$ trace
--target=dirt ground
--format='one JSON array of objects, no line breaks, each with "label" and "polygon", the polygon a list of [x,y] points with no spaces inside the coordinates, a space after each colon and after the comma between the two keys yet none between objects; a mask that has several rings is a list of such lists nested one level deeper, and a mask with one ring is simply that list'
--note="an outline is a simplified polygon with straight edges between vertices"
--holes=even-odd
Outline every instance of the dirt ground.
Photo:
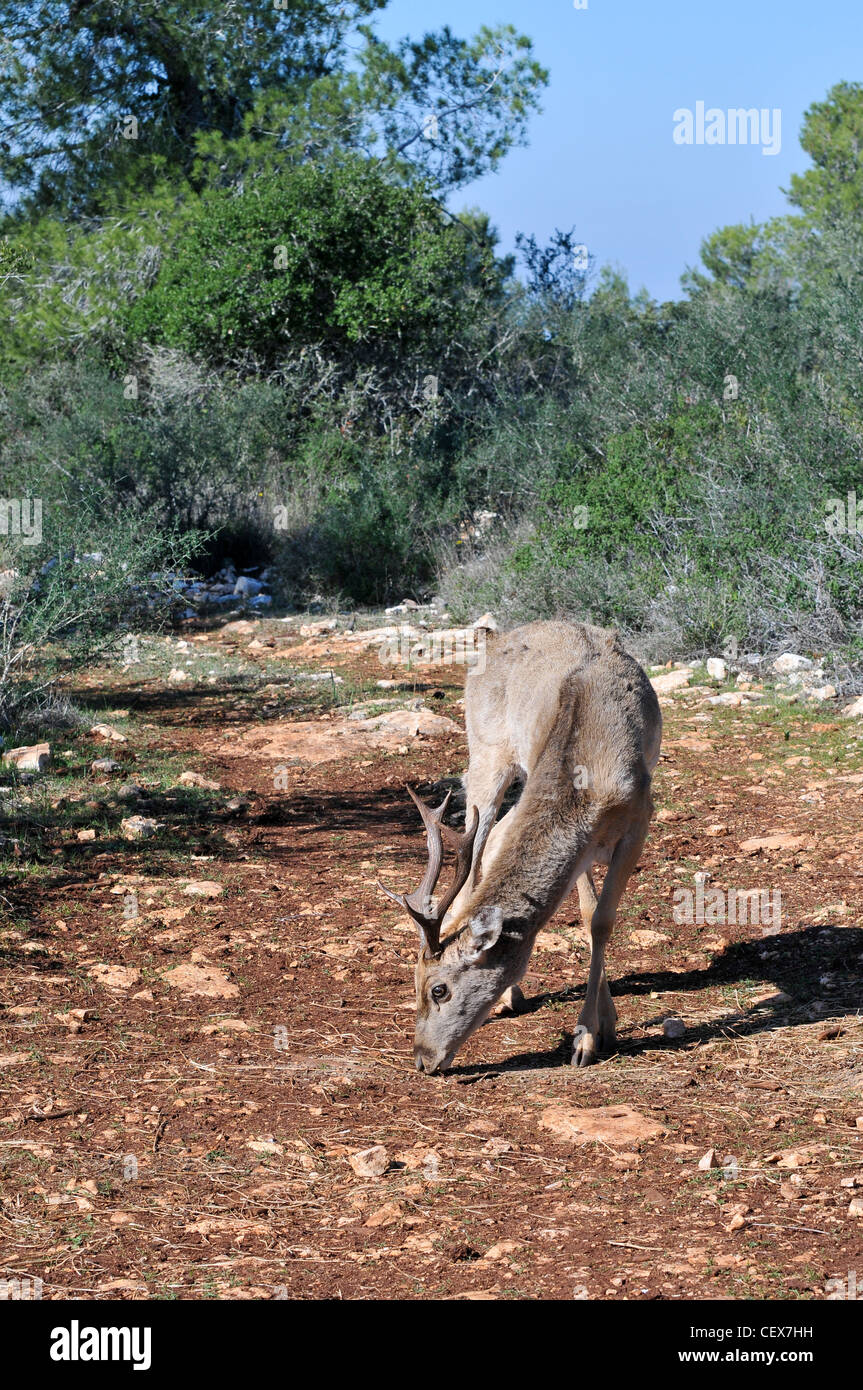
[{"label": "dirt ground", "polygon": [[[415,888],[424,866],[424,837],[403,785],[437,796],[464,771],[461,667],[383,671],[372,648],[289,637],[267,622],[161,640],[162,657],[95,672],[71,694],[126,741],[79,732],[57,736],[54,771],[3,822],[0,1048],[0,1279],[42,1278],[44,1299],[822,1298],[863,1264],[862,745],[856,722],[767,694],[749,707],[710,705],[706,689],[689,687],[662,699],[666,733],[655,785],[657,812],[641,863],[625,896],[610,953],[610,983],[620,1018],[618,1055],[584,1072],[567,1065],[588,963],[571,900],[541,935],[526,981],[527,1010],[484,1025],[443,1078],[417,1074],[411,1057],[415,929],[375,887]],[[674,923],[674,889],[694,886],[697,872],[721,889],[781,891],[782,924]],[[388,700],[421,703],[441,719],[427,731],[367,724]],[[149,839],[124,841],[119,822],[134,813],[157,821]],[[116,759],[120,774],[89,772],[96,757]],[[182,772],[193,772],[219,787],[181,784]],[[666,1036],[666,1019],[682,1019],[682,1036]],[[378,688],[382,676],[404,682],[403,690]]]}]

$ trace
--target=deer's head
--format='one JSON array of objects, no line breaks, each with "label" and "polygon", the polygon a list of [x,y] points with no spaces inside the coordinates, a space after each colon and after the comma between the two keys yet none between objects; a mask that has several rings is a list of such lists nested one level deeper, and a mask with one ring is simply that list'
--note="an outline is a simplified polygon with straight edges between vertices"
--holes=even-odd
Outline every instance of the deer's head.
[{"label": "deer's head", "polygon": [[[426,826],[429,861],[421,886],[411,894],[395,895],[379,883],[383,891],[409,913],[419,929],[420,947],[415,976],[417,1009],[414,1048],[416,1067],[428,1073],[448,1069],[457,1050],[485,1020],[496,1000],[511,982],[508,964],[491,954],[504,926],[501,907],[486,903],[473,909],[467,904],[452,932],[443,943],[439,935],[445,914],[468,879],[479,818],[477,808],[472,808],[472,820],[463,834],[442,823],[451,793],[437,810],[430,809],[408,788]],[[432,897],[443,865],[444,843],[456,851],[456,867],[446,894],[436,902]]]}]

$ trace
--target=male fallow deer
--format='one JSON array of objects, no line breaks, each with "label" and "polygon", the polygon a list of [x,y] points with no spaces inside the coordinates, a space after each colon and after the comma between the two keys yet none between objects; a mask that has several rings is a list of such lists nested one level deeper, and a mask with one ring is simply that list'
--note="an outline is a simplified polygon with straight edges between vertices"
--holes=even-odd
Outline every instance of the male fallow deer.
[{"label": "male fallow deer", "polygon": [[[414,1052],[417,1068],[432,1073],[447,1069],[459,1048],[484,1021],[498,999],[515,1006],[537,933],[575,886],[578,890],[581,918],[592,947],[589,976],[572,1055],[572,1065],[585,1066],[614,1050],[616,1013],[605,974],[605,953],[622,893],[639,857],[652,813],[651,775],[660,755],[661,717],[656,696],[642,668],[622,649],[616,634],[591,626],[554,621],[533,623],[489,641],[484,670],[468,674],[465,699],[470,765],[465,779],[469,826],[460,834],[442,822],[450,796],[434,811],[412,794],[426,825],[429,861],[421,886],[411,895],[399,896],[383,890],[410,914],[420,930],[420,951],[416,974],[417,1011]],[[456,867],[449,890],[437,903],[432,896],[443,865],[444,843],[456,851]],[[517,777],[525,782],[519,801],[497,822],[505,791]],[[596,862],[609,866],[598,900],[590,872]]]}]

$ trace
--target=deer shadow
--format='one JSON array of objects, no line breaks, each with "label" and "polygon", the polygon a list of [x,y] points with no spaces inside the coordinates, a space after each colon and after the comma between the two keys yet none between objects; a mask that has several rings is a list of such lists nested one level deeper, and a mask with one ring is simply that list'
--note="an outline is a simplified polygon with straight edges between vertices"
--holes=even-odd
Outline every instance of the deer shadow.
[{"label": "deer shadow", "polygon": [[[628,1036],[630,1025],[624,1024],[619,1031],[617,1056],[633,1057],[652,1052],[687,1052],[718,1038],[746,1038],[781,1027],[792,1027],[858,1012],[863,994],[863,928],[809,925],[789,932],[731,944],[706,967],[679,973],[663,970],[629,973],[610,980],[611,996],[695,992],[718,987],[728,990],[743,983],[774,990],[775,995],[748,1009],[737,1005],[717,1017],[687,1027],[684,1036],[675,1040],[657,1032],[646,1037]],[[524,1052],[493,1064],[454,1066],[449,1074],[465,1080],[483,1075],[570,1065],[573,1033],[565,1031],[551,1050]],[[508,1013],[489,1020],[485,1027],[514,1021],[518,1016],[565,1004],[577,1005],[584,996],[585,984],[578,984],[526,998],[517,1015]],[[638,1021],[637,1028],[659,1027],[670,1011],[658,1005],[652,1016]]]}]

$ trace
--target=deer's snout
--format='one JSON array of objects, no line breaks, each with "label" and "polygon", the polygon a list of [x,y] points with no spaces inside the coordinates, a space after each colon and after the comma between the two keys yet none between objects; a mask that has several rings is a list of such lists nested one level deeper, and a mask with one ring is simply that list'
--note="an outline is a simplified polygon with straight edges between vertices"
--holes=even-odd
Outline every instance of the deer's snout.
[{"label": "deer's snout", "polygon": [[414,1056],[416,1068],[421,1072],[431,1075],[447,1069],[451,1060],[451,1055],[445,1055],[436,1057],[420,1045],[414,1045]]}]

